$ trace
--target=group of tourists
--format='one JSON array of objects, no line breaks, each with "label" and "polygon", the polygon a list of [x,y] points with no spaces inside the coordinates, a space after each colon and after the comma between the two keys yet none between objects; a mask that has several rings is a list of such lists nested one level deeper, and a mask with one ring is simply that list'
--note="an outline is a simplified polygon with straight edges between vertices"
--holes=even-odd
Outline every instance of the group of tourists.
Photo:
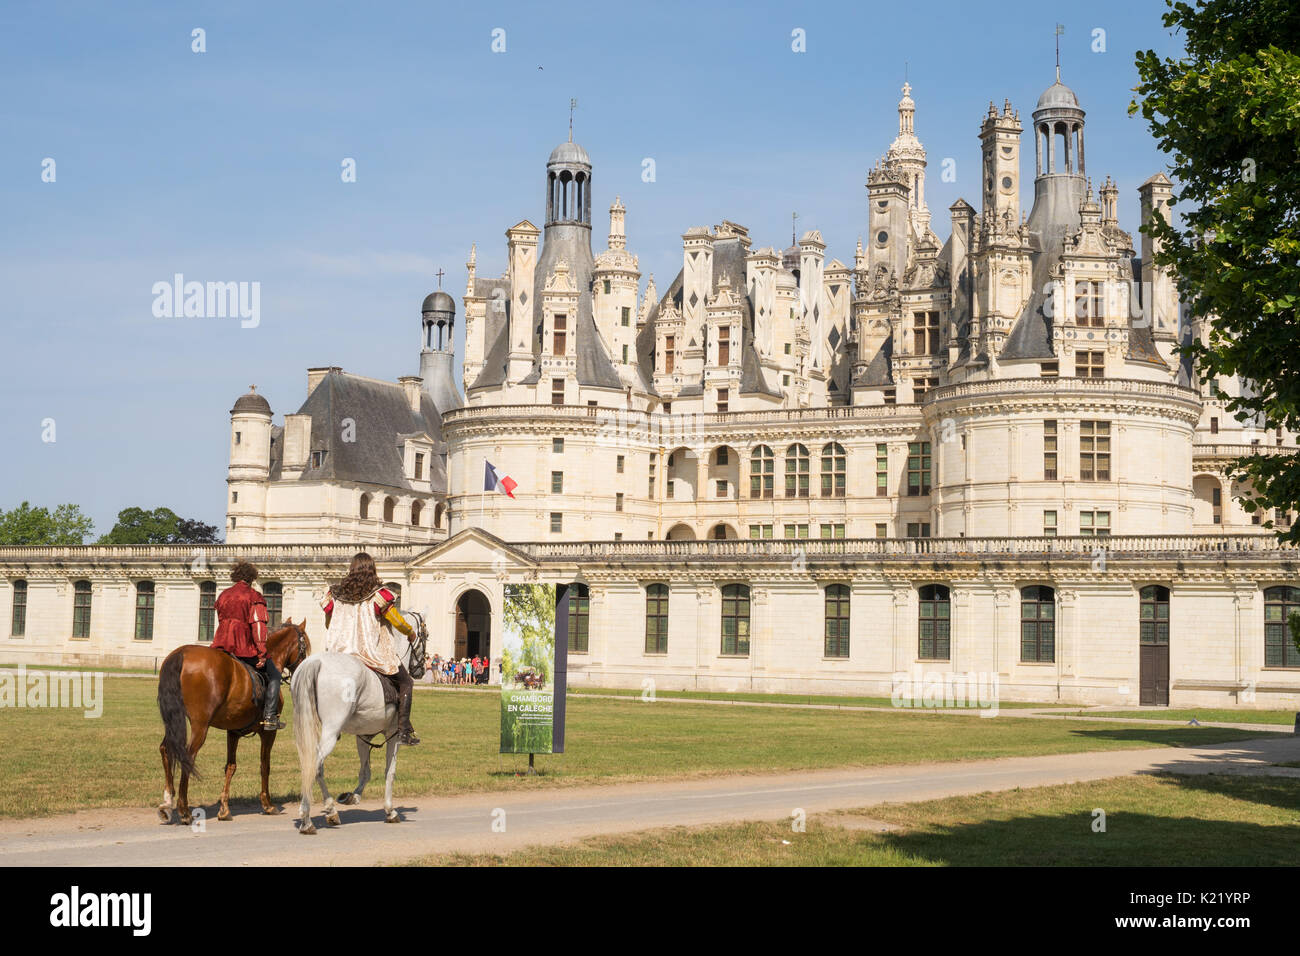
[{"label": "group of tourists", "polygon": [[442,684],[485,684],[489,682],[491,664],[488,657],[476,655],[471,658],[443,658],[439,655],[435,654],[426,659],[426,671],[430,676],[431,682]]}]

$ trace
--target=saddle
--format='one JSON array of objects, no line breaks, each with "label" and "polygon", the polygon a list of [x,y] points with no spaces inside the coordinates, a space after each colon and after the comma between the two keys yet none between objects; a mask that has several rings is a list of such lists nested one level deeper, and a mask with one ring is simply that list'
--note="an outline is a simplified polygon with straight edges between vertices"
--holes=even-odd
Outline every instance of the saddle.
[{"label": "saddle", "polygon": [[396,674],[390,675],[379,674],[378,672],[374,672],[380,681],[385,706],[390,705],[398,706],[400,699]]},{"label": "saddle", "polygon": [[242,659],[231,655],[233,659],[243,666],[249,675],[253,690],[253,706],[260,711],[265,699],[267,676],[264,671]]}]

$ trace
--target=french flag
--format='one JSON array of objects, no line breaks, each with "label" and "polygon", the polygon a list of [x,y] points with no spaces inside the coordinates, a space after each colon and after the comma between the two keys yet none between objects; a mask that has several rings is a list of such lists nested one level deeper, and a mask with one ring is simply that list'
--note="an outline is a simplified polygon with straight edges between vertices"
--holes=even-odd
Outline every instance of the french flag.
[{"label": "french flag", "polygon": [[513,499],[513,491],[517,486],[517,482],[507,475],[501,475],[489,461],[485,461],[484,491],[498,491]]}]

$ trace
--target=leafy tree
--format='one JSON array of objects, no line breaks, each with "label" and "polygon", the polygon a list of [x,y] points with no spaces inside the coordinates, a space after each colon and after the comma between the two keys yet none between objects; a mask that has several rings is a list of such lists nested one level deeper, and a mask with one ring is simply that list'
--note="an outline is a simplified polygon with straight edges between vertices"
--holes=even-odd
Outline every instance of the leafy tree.
[{"label": "leafy tree", "polygon": [[196,520],[181,518],[168,508],[162,507],[149,511],[136,507],[130,507],[119,512],[117,522],[111,531],[99,539],[99,543],[128,545],[141,544],[219,543],[216,527]]},{"label": "leafy tree", "polygon": [[[1255,420],[1267,429],[1300,430],[1300,162],[1300,6],[1293,0],[1168,0],[1163,23],[1185,34],[1185,54],[1177,59],[1161,58],[1150,50],[1136,54],[1140,80],[1130,114],[1140,111],[1171,160],[1181,225],[1157,218],[1143,230],[1164,244],[1155,261],[1174,268],[1178,287],[1193,316],[1215,319],[1206,341],[1189,341],[1182,347],[1196,361],[1201,376],[1239,421]],[[1252,512],[1270,509],[1295,510],[1300,504],[1300,455],[1246,456],[1233,462],[1234,477],[1253,489],[1243,507]],[[1219,377],[1239,376],[1254,384],[1250,394],[1232,398],[1219,387]],[[1274,529],[1282,539],[1300,544],[1299,521],[1286,530]]]},{"label": "leafy tree", "polygon": [[33,508],[26,500],[10,511],[0,511],[0,545],[81,545],[93,530],[93,520],[81,512],[80,506],[73,504],[58,505],[52,513],[45,507]]}]

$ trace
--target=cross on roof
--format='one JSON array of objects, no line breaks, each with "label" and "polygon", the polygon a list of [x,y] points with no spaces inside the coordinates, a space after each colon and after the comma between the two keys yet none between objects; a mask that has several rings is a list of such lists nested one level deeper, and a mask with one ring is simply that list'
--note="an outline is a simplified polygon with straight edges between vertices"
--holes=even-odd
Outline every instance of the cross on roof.
[{"label": "cross on roof", "polygon": [[442,279],[445,273],[441,268],[435,273],[438,279],[438,286],[440,290],[441,288]]}]

